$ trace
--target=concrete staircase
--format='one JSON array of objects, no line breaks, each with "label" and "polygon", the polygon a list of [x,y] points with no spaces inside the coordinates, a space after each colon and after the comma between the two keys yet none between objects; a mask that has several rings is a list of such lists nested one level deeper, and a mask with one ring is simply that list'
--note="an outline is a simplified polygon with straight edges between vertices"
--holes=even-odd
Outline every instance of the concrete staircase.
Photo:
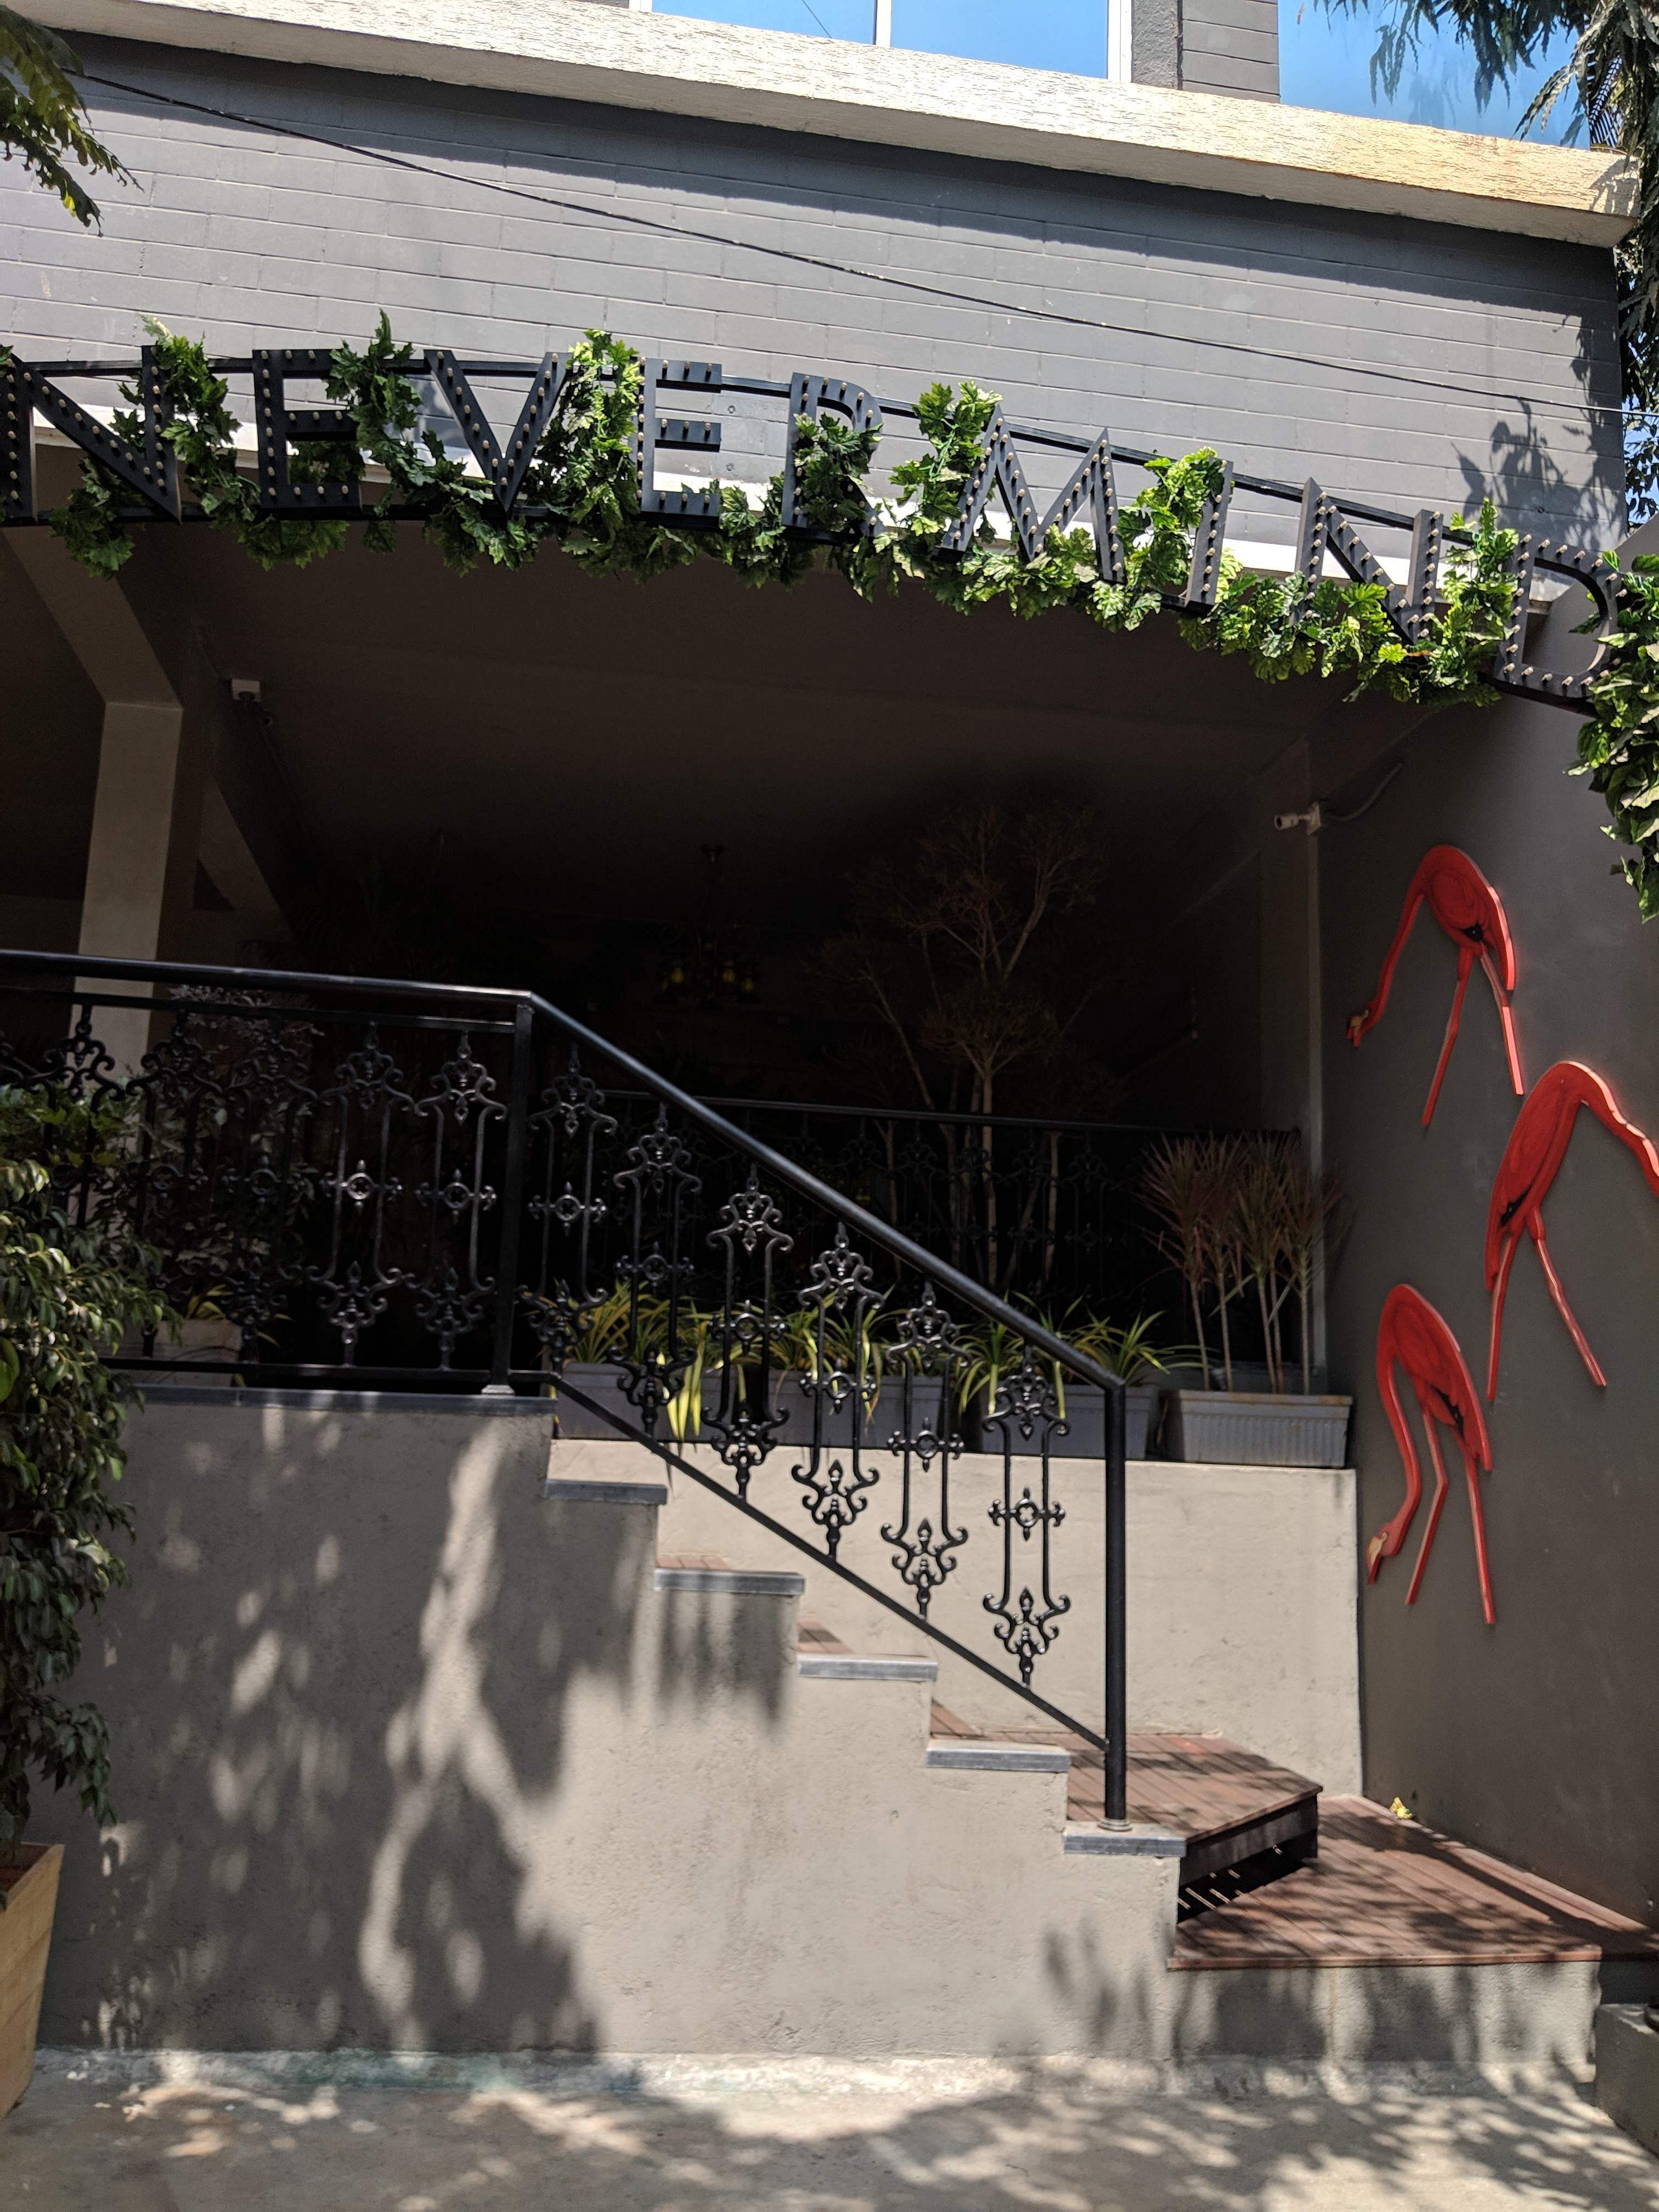
[{"label": "concrete staircase", "polygon": [[[1607,1995],[1659,1994],[1659,1941],[1630,1923],[1351,1798],[1334,1800],[1322,1865],[1316,1785],[1218,1737],[1141,1734],[1130,1741],[1131,1808],[1142,1816],[1126,1835],[1099,1826],[1098,1758],[1079,1738],[1029,1725],[996,1730],[964,1723],[936,1698],[937,1662],[926,1654],[859,1656],[821,1621],[794,1626],[795,1673],[800,1685],[903,1686],[912,1700],[907,1759],[915,1761],[916,1715],[927,1703],[922,1789],[888,1777],[895,1814],[923,1838],[917,1874],[936,1864],[938,1820],[987,1821],[1021,1860],[1020,1872],[989,1897],[976,1881],[970,1914],[1000,1916],[998,1942],[1018,1951],[1034,1904],[1041,1921],[1053,1895],[1053,1853],[1091,1861],[1103,1875],[1063,1953],[1044,1931],[1054,2010],[1042,2049],[1081,2049],[1152,2059],[1583,2064],[1598,2003]],[[800,1603],[805,1578],[790,1572],[738,1570],[705,1553],[668,1559],[656,1571],[657,1588]],[[872,1763],[878,1738],[860,1712],[809,1699],[801,1720],[832,1744],[848,1723]],[[1134,1893],[1156,1925],[1133,1924],[1120,1863],[1145,1858],[1164,1878]],[[983,1984],[979,2001],[957,2014],[956,2035],[984,2035]],[[926,1786],[934,1775],[957,1778],[948,1801]],[[1054,1784],[1065,1790],[1065,1819],[1054,1835]],[[1084,2042],[1065,2041],[1079,2031],[1079,1996],[1087,1998]],[[980,1797],[996,1776],[1002,1791]]]},{"label": "concrete staircase", "polygon": [[[1597,1998],[1659,1993],[1655,1938],[1359,1804],[1328,1808],[1312,1856],[1302,1777],[1204,1730],[1214,1716],[1188,1705],[1184,1737],[1143,1732],[1131,1754],[1138,1823],[1112,1832],[1092,1818],[1090,1765],[1062,1735],[961,1711],[920,1630],[871,1650],[825,1615],[803,1574],[749,1554],[748,1525],[717,1499],[723,1551],[677,1540],[668,1488],[646,1455],[571,1462],[534,1401],[414,1404],[225,1390],[155,1397],[133,1424],[126,1484],[139,1531],[130,1587],[114,1594],[98,1625],[95,1694],[110,1723],[121,1829],[100,1844],[75,1807],[43,1805],[38,1839],[67,1846],[41,2039],[217,2051],[339,2049],[861,2057],[1091,2055],[1127,2059],[1448,2057],[1468,2062],[1586,2058]],[[1279,1850],[1275,1880],[1196,1899],[1204,1847],[1222,1852],[1202,1881]],[[1252,1836],[1251,1807],[1304,1822],[1279,1841]],[[1183,1801],[1206,1775],[1242,1816]]]}]

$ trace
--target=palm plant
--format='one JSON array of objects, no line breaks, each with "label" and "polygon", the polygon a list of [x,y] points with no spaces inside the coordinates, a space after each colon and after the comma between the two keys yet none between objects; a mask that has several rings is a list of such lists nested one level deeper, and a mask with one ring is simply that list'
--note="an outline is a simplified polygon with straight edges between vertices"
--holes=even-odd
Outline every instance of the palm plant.
[{"label": "palm plant", "polygon": [[773,1358],[779,1369],[804,1374],[814,1383],[833,1382],[838,1378],[851,1383],[866,1414],[873,1413],[890,1351],[876,1332],[880,1304],[872,1301],[854,1317],[830,1304],[811,1304],[783,1315],[779,1323]]},{"label": "palm plant", "polygon": [[1295,1281],[1288,1240],[1287,1172],[1297,1153],[1282,1139],[1256,1138],[1247,1141],[1235,1198],[1233,1215],[1243,1277],[1255,1287],[1270,1389],[1279,1394],[1285,1389],[1280,1314]]},{"label": "palm plant", "polygon": [[1201,1367],[1207,1382],[1209,1370],[1202,1297],[1209,1279],[1211,1241],[1214,1222],[1213,1183],[1198,1139],[1164,1139],[1154,1150],[1142,1173],[1142,1195],[1161,1225],[1158,1246],[1181,1272],[1193,1316]]},{"label": "palm plant", "polygon": [[0,147],[6,159],[20,156],[25,173],[37,178],[83,227],[98,225],[100,211],[67,164],[90,173],[131,179],[122,161],[95,137],[73,79],[82,69],[79,57],[52,31],[0,5]]},{"label": "palm plant", "polygon": [[[1563,99],[1573,103],[1570,137],[1585,129],[1593,146],[1624,151],[1635,168],[1635,223],[1615,252],[1626,428],[1626,477],[1635,520],[1651,514],[1659,489],[1659,15],[1650,0],[1394,0],[1384,9],[1371,76],[1392,94],[1422,39],[1448,29],[1474,50],[1476,101],[1484,106],[1492,91],[1535,63],[1552,41],[1565,33],[1575,40],[1570,58],[1545,80],[1517,126],[1522,134],[1541,126]],[[1358,13],[1377,4],[1377,0],[1322,0],[1333,13]]]},{"label": "palm plant", "polygon": [[1243,1263],[1236,1200],[1244,1170],[1244,1140],[1233,1135],[1163,1138],[1142,1171],[1142,1196],[1162,1225],[1158,1245],[1182,1273],[1194,1319],[1200,1363],[1208,1388],[1211,1375],[1203,1311],[1206,1297],[1215,1298],[1225,1388],[1232,1389],[1231,1307],[1244,1284]]},{"label": "palm plant", "polygon": [[1069,1341],[1132,1388],[1154,1375],[1168,1372],[1171,1367],[1186,1364],[1198,1348],[1184,1345],[1159,1345],[1153,1335],[1163,1314],[1141,1312],[1133,1322],[1121,1326],[1103,1319],[1091,1319],[1070,1330]]},{"label": "palm plant", "polygon": [[[958,1377],[959,1401],[965,1412],[982,1393],[985,1417],[989,1418],[995,1413],[999,1393],[1006,1378],[1021,1368],[1028,1350],[1024,1338],[1006,1323],[987,1320],[966,1333],[963,1340],[965,1357]],[[1036,1364],[1054,1391],[1059,1415],[1065,1418],[1064,1377],[1058,1362],[1041,1358]]]},{"label": "palm plant", "polygon": [[1343,1195],[1340,1179],[1331,1171],[1315,1176],[1297,1150],[1292,1149],[1282,1163],[1280,1192],[1285,1265],[1298,1301],[1303,1393],[1311,1393],[1311,1322],[1314,1274],[1326,1239],[1334,1224]]}]

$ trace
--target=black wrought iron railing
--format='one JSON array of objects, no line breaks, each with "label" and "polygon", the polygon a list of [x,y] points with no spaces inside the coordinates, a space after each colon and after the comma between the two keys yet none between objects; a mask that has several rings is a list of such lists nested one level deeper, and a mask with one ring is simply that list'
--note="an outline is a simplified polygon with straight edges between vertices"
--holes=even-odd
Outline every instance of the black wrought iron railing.
[{"label": "black wrought iron railing", "polygon": [[[1040,1116],[975,1114],[924,1108],[714,1097],[704,1102],[1001,1296],[1052,1317],[1133,1314],[1152,1304],[1178,1314],[1182,1296],[1139,1192],[1148,1151],[1169,1133],[1161,1127]],[[647,1094],[611,1092],[611,1110],[650,1109]]]},{"label": "black wrought iron railing", "polygon": [[[52,1174],[70,1216],[148,1249],[179,1323],[111,1354],[126,1366],[264,1382],[551,1394],[569,1431],[631,1437],[1100,1750],[1109,1821],[1125,1819],[1124,1389],[1118,1378],[966,1271],[534,994],[466,987],[9,951],[0,955],[0,1085],[52,1095]],[[1088,1617],[1101,1642],[1099,1721],[1049,1693],[1056,1647]],[[1098,1425],[1093,1457],[1060,1454],[1085,1418]],[[968,1563],[989,1552],[976,1607],[962,1601]]]}]

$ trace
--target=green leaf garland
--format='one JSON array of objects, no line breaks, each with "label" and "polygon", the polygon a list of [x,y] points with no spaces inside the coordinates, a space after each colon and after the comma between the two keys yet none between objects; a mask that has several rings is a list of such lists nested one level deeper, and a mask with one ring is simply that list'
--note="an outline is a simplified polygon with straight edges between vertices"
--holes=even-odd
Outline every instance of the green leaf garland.
[{"label": "green leaf garland", "polygon": [[[1109,631],[1133,631],[1184,592],[1199,513],[1220,481],[1222,462],[1210,449],[1148,464],[1152,481],[1121,513],[1127,574],[1121,584],[1103,578],[1088,531],[1052,532],[1033,560],[997,537],[988,519],[962,558],[941,559],[938,550],[976,464],[997,398],[972,383],[930,386],[916,403],[925,451],[893,470],[894,497],[878,506],[873,531],[865,488],[880,434],[823,417],[795,423],[797,511],[824,539],[817,544],[781,526],[782,476],[773,477],[757,507],[738,485],[721,485],[716,520],[690,532],[641,513],[634,454],[641,358],[612,334],[592,330],[568,354],[559,398],[512,515],[503,514],[490,487],[420,428],[419,365],[384,316],[362,351],[344,343],[333,353],[327,393],[355,418],[358,442],[295,447],[293,481],[359,480],[370,465],[386,471],[388,489],[363,520],[273,516],[260,510],[256,485],[239,465],[225,382],[210,369],[202,344],[148,325],[172,418],[162,431],[212,526],[233,535],[263,567],[301,566],[340,547],[356,526],[372,550],[392,550],[399,518],[415,520],[452,570],[525,567],[550,540],[591,574],[649,576],[713,557],[750,582],[791,584],[822,560],[866,599],[913,583],[959,612],[1000,603],[1024,619],[1068,606]],[[1224,555],[1213,606],[1181,616],[1179,634],[1193,648],[1241,655],[1264,681],[1313,674],[1430,708],[1494,702],[1488,672],[1513,606],[1516,532],[1499,526],[1489,501],[1473,526],[1453,517],[1437,606],[1419,643],[1407,645],[1389,623],[1382,587],[1341,580],[1260,576]],[[1647,920],[1659,913],[1659,559],[1640,557],[1627,574],[1608,665],[1593,684],[1576,769],[1607,802],[1610,836],[1631,849],[1619,862]],[[99,574],[114,575],[134,549],[120,483],[89,459],[65,507],[48,518],[75,557]],[[116,428],[137,441],[137,416],[122,414]]]}]

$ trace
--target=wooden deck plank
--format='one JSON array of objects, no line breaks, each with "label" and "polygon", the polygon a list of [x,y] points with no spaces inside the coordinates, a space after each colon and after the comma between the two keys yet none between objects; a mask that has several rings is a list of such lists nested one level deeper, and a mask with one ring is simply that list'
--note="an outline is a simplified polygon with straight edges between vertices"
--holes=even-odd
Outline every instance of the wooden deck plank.
[{"label": "wooden deck plank", "polygon": [[1659,1934],[1626,1917],[1358,1798],[1329,1798],[1322,1802],[1319,1858],[1234,1901],[1212,1907],[1181,1924],[1170,1964],[1176,1972],[1256,1968],[1659,1959]]}]

